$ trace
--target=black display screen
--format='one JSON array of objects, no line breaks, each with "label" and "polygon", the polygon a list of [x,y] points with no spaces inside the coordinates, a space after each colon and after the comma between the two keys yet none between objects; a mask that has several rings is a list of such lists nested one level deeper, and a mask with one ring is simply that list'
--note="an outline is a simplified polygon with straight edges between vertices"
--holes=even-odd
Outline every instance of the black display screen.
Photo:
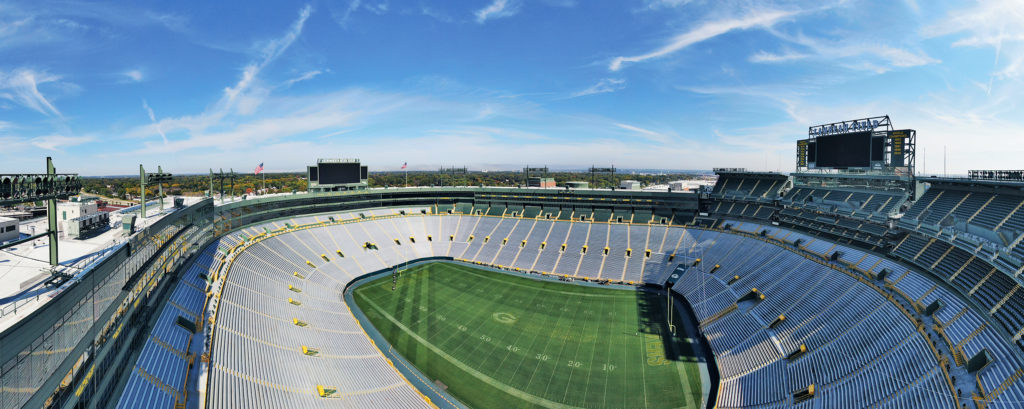
[{"label": "black display screen", "polygon": [[335,184],[360,183],[360,163],[318,163],[319,173],[319,183],[323,185]]},{"label": "black display screen", "polygon": [[885,137],[872,137],[871,154],[871,162],[879,162],[883,161],[885,142]]},{"label": "black display screen", "polygon": [[866,168],[870,166],[872,142],[871,132],[858,132],[837,135],[825,136],[816,138],[816,156],[815,165],[819,168],[835,168],[840,169],[861,167]]},{"label": "black display screen", "polygon": [[366,166],[361,166],[360,171],[360,175],[361,179],[368,179],[368,167]]},{"label": "black display screen", "polygon": [[311,181],[318,181],[318,168],[315,166],[308,166],[308,180]]}]

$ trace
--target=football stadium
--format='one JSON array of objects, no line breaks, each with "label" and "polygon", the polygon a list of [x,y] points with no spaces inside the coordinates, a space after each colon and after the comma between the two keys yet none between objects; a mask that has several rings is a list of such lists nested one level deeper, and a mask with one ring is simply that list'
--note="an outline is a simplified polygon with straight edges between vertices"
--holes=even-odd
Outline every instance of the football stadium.
[{"label": "football stadium", "polygon": [[0,0],[0,409],[868,409],[1024,409],[1024,6],[1024,0],[534,0],[394,1],[390,0],[218,1]]},{"label": "football stadium", "polygon": [[[790,174],[716,168],[717,182],[697,191],[472,186],[365,188],[368,167],[353,159],[321,159],[307,169],[308,192],[253,197],[176,199],[166,209],[152,202],[114,212],[126,237],[76,270],[55,269],[44,285],[17,289],[3,301],[1,407],[227,408],[232,407],[357,407],[756,408],[801,407],[1012,408],[1024,401],[1024,292],[1019,281],[1024,259],[1024,171],[977,170],[960,179],[915,176],[917,131],[896,128],[883,116],[813,126],[795,144],[797,171]],[[48,174],[2,175],[3,204],[47,201],[52,225],[56,206],[82,188],[79,175],[57,173],[48,158]],[[174,175],[140,169],[139,183],[161,186]],[[85,234],[95,214],[71,219],[68,233]],[[4,244],[9,248],[58,233],[49,227],[43,233]],[[231,175],[210,172],[211,193]]]}]

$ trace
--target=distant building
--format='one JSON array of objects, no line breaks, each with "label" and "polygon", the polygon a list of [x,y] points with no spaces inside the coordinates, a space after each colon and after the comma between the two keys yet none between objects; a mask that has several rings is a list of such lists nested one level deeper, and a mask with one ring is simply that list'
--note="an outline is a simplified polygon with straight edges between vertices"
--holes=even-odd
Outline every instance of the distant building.
[{"label": "distant building", "polygon": [[620,189],[627,190],[640,190],[641,186],[640,182],[633,180],[623,180],[620,184]]},{"label": "distant building", "polygon": [[565,183],[565,186],[570,189],[588,189],[589,187],[589,183],[584,181],[571,181]]},{"label": "distant building", "polygon": [[701,186],[713,186],[715,182],[704,180],[680,180],[676,181],[669,182],[669,187],[672,192],[689,192],[699,190]]},{"label": "distant building", "polygon": [[57,205],[57,211],[58,231],[67,231],[67,221],[81,217],[98,213],[98,207],[95,201],[80,202],[76,201],[74,202],[59,202]]},{"label": "distant building", "polygon": [[7,217],[0,217],[0,242],[5,242],[17,239],[20,234],[18,228],[20,222],[16,219]]},{"label": "distant building", "polygon": [[554,178],[538,177],[529,177],[527,180],[527,187],[542,188],[556,188],[556,183]]}]

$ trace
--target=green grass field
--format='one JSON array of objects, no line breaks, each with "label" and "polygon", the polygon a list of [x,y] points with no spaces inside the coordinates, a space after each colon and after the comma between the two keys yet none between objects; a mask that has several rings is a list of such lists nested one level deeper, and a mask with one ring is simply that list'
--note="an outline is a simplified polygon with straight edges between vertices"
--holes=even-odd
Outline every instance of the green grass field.
[{"label": "green grass field", "polygon": [[665,317],[665,296],[641,291],[590,287],[509,275],[450,263],[429,263],[403,271],[393,292],[391,275],[355,288],[354,298],[359,307],[396,350],[433,381],[443,382],[450,394],[473,408],[552,407],[617,408],[699,408],[701,391],[699,372],[689,344],[668,334]]}]

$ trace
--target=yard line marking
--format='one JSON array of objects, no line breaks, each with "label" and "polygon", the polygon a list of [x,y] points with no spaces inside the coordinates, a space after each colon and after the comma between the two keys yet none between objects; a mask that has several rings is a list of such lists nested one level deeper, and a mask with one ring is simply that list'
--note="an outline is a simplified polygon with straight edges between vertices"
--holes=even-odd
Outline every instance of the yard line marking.
[{"label": "yard line marking", "polygon": [[[556,328],[560,327],[559,323],[560,324],[565,312],[568,312],[568,304],[569,300],[567,298],[563,307],[559,309],[559,317],[557,318],[553,327]],[[529,385],[531,385],[536,375],[542,364],[542,362],[538,362],[538,365],[534,369],[534,370],[531,374],[531,376],[527,383],[526,388],[529,389]],[[548,345],[552,340],[558,338],[554,336],[550,336],[544,343],[544,346],[541,350],[541,355],[546,355]],[[535,349],[531,344],[531,350]]]},{"label": "yard line marking", "polygon": [[[532,322],[528,319],[532,318],[535,312],[524,309],[523,318],[522,323]],[[498,366],[497,371],[500,372],[500,370],[508,359],[515,351],[509,350]],[[528,331],[516,331],[517,333],[515,340],[510,345],[514,347],[518,346],[519,342],[523,334]],[[536,305],[535,301],[539,294],[535,292],[533,292],[528,305]],[[521,365],[522,361],[520,363],[509,377],[508,382],[511,383],[514,379],[514,377]],[[522,356],[529,357],[529,352],[527,352]],[[535,332],[535,337],[536,335],[538,332]]]},{"label": "yard line marking", "polygon": [[[563,401],[567,400],[568,393],[572,386],[571,380],[573,374],[577,368],[570,363],[569,365],[570,369],[569,374],[566,379],[566,389],[563,395]],[[572,361],[578,362],[579,349],[583,343],[582,335],[580,339],[575,342],[576,346],[576,350],[573,356]],[[580,335],[585,334],[587,325],[590,320],[584,319],[582,327],[578,333]],[[585,310],[586,312],[590,310]],[[556,365],[558,364],[556,361]]]},{"label": "yard line marking", "polygon": [[[536,331],[533,335],[527,348],[528,352],[522,358],[516,368],[513,372],[510,378],[510,382],[514,380],[516,375],[523,366],[526,361],[529,360],[538,336],[540,336],[541,331]],[[533,377],[536,372],[536,367],[534,371],[531,375],[524,388],[528,387],[529,383]],[[538,293],[534,293],[535,298]]]},{"label": "yard line marking", "polygon": [[[478,308],[476,314],[473,314],[469,322],[462,323],[463,326],[468,327],[472,323],[477,322],[479,317],[483,317],[484,320],[489,319],[489,314],[487,313],[488,309]],[[463,337],[460,343],[451,350],[453,354],[455,353],[464,346],[470,337]],[[455,272],[460,274],[467,270],[456,268],[449,264],[442,264],[439,266],[449,270],[455,270]],[[454,331],[445,342],[449,341],[455,337],[468,334],[468,331],[463,331]],[[511,289],[505,288],[503,292],[494,295],[498,297],[502,297]],[[476,284],[480,284],[480,281],[474,281],[472,288],[476,288]],[[470,293],[468,289],[462,293]],[[467,334],[460,334],[464,332]]]},{"label": "yard line marking", "polygon": [[473,368],[465,364],[429,342],[418,334],[411,330],[389,314],[382,308],[370,299],[366,299],[368,303],[392,323],[415,339],[423,345],[454,365],[484,382],[509,394],[538,405],[553,408],[566,409],[574,407],[545,399],[508,386]]},{"label": "yard line marking", "polygon": [[[573,308],[573,318],[569,325],[569,329],[566,336],[566,342],[563,342],[559,349],[559,353],[553,362],[555,370],[551,372],[551,376],[545,386],[545,390],[544,395],[547,395],[547,392],[553,382],[557,373],[557,369],[560,362],[562,354],[565,352],[566,346],[569,342],[569,335],[576,331],[574,323],[578,322],[578,318],[581,308]],[[579,341],[573,343],[579,344]]]},{"label": "yard line marking", "polygon": [[646,353],[647,343],[644,338],[640,344],[642,353],[641,354],[641,359],[642,363],[640,364],[642,376],[642,380],[641,384],[643,387],[644,407],[650,406],[649,405],[647,397],[646,384]]}]

